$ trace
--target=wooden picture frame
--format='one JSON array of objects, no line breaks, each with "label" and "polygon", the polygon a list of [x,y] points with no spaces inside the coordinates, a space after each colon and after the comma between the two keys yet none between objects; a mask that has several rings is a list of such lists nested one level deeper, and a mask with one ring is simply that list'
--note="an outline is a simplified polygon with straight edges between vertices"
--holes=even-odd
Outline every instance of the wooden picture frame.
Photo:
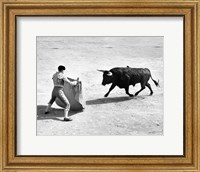
[{"label": "wooden picture frame", "polygon": [[[0,1],[1,17],[0,25],[1,29],[0,37],[1,53],[0,74],[1,78],[0,83],[0,101],[1,99],[0,116],[0,170],[5,172],[12,171],[64,171],[119,171],[117,170],[126,171],[200,171],[200,140],[199,91],[199,79],[200,75],[199,62],[199,1],[167,0],[168,1],[154,0],[143,0],[139,1],[135,0],[127,0],[123,1],[111,0],[104,1],[92,0],[85,1],[67,0],[4,0]],[[16,151],[16,76],[16,16],[106,16],[184,16],[184,156],[17,156]]]}]

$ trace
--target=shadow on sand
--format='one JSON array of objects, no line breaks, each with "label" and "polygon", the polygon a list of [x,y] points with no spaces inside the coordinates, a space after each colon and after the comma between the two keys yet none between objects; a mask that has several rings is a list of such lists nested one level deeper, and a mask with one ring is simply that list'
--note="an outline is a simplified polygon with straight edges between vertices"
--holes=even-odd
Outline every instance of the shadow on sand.
[{"label": "shadow on sand", "polygon": [[[63,109],[55,108],[51,108],[51,109],[50,113],[46,114],[44,113],[47,106],[41,105],[37,105],[37,120],[43,120],[50,119],[59,121],[63,121],[64,114],[63,113]],[[70,111],[69,114],[69,116],[72,116],[81,112],[83,111]]]},{"label": "shadow on sand", "polygon": [[134,99],[135,101],[136,99],[139,100],[144,99],[144,97],[136,96],[138,97],[134,96],[134,97],[125,96],[123,97],[117,97],[103,98],[91,100],[86,101],[86,105],[91,105],[102,104],[113,103],[127,101]]}]

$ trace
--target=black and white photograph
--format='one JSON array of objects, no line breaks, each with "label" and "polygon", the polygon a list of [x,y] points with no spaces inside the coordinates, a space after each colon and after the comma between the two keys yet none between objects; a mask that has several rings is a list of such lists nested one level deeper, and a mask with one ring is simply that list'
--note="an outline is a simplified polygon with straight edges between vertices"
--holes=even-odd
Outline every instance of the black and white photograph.
[{"label": "black and white photograph", "polygon": [[160,136],[164,135],[163,129],[164,119],[164,100],[163,96],[164,92],[164,36],[36,36],[37,74],[37,120],[36,135],[39,136]]}]

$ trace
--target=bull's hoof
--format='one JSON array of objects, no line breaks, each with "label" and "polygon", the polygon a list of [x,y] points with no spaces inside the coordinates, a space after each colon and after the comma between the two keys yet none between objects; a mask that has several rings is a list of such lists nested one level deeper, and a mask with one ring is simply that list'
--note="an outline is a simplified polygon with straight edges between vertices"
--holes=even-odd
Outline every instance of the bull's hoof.
[{"label": "bull's hoof", "polygon": [[104,97],[108,97],[108,94],[105,94]]},{"label": "bull's hoof", "polygon": [[130,98],[131,97],[135,96],[133,94],[129,94]]}]

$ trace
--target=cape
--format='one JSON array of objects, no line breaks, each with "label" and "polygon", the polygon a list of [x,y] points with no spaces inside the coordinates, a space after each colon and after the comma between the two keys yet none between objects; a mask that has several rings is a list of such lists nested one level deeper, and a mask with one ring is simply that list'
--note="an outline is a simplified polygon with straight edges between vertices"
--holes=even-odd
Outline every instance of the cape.
[{"label": "cape", "polygon": [[[82,87],[82,82],[79,81],[75,86],[70,84],[71,83],[65,82],[64,83],[64,93],[66,97],[67,97],[70,104],[70,110],[79,111],[80,111],[84,109],[83,105],[84,101],[83,103]],[[64,106],[64,103],[59,99],[57,97],[55,101],[57,105],[63,108],[64,108],[65,104]]]}]

